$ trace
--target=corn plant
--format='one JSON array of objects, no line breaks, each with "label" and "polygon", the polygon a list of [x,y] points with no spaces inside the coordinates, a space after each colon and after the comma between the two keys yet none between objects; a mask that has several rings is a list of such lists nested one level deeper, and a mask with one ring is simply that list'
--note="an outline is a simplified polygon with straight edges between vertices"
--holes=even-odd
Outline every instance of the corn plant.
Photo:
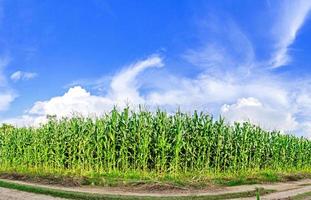
[{"label": "corn plant", "polygon": [[159,109],[153,112],[142,109],[135,112],[127,108],[121,111],[115,108],[110,112],[96,119],[78,116],[60,119],[50,118],[49,122],[36,128],[18,128],[7,125],[0,126],[0,167],[1,171],[10,170],[20,171],[30,169],[40,172],[69,172],[79,175],[87,173],[96,173],[103,174],[113,172],[123,172],[134,171],[147,173],[170,174],[198,172],[221,173],[226,172],[237,173],[250,170],[282,170],[293,169],[300,170],[311,167],[311,143],[308,139],[282,134],[276,131],[267,131],[247,122],[228,125],[224,119],[214,120],[210,115],[196,111],[191,114],[178,111],[173,115]]}]

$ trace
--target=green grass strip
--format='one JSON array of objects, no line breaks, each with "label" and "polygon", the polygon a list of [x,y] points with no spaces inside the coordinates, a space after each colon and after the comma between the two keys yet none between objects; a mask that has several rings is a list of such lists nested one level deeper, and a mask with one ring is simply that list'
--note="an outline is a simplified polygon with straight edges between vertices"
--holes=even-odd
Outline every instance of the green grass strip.
[{"label": "green grass strip", "polygon": [[309,192],[308,192],[294,196],[295,197],[291,197],[292,200],[301,200],[310,199],[311,195],[311,191]]},{"label": "green grass strip", "polygon": [[[164,199],[173,200],[184,200],[188,199],[201,200],[218,200],[232,198],[255,197],[257,193],[257,190],[235,193],[231,193],[218,195],[194,196],[170,197],[156,197],[138,196],[108,195],[92,194],[81,192],[77,192],[60,190],[34,186],[19,184],[0,180],[0,187],[12,189],[39,194],[49,195],[50,196],[70,199],[89,200],[135,200],[139,199],[154,200],[160,200]],[[274,192],[274,190],[268,190],[261,188],[258,191],[260,196]]]}]

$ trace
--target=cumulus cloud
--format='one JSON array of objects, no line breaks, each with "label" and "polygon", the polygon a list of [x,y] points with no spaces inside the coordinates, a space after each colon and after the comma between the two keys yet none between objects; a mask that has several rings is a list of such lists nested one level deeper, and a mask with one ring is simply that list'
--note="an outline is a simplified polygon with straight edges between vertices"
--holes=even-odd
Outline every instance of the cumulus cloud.
[{"label": "cumulus cloud", "polygon": [[146,59],[137,62],[131,65],[126,67],[112,78],[109,91],[106,96],[99,96],[93,95],[80,86],[72,86],[64,95],[60,96],[54,97],[46,101],[38,101],[23,115],[19,117],[7,119],[1,122],[10,123],[20,126],[29,125],[37,125],[46,121],[46,115],[56,115],[59,117],[71,116],[76,113],[86,116],[94,115],[99,116],[110,110],[115,106],[124,107],[131,104],[134,106],[140,104],[145,104],[146,102],[144,98],[140,94],[138,90],[139,86],[136,77],[143,71],[149,68],[158,67],[163,67],[162,58],[156,55],[152,55]]},{"label": "cumulus cloud", "polygon": [[236,121],[245,122],[250,122],[259,125],[264,128],[270,130],[292,131],[296,129],[298,124],[294,117],[293,118],[292,113],[287,110],[279,110],[264,104],[257,99],[252,97],[247,98],[242,98],[237,100],[237,102],[229,105],[228,104],[224,104],[221,109],[221,114],[227,121],[232,123]]},{"label": "cumulus cloud", "polygon": [[36,117],[26,114],[21,116],[16,117],[8,118],[1,120],[1,123],[10,124],[15,125],[20,127],[37,126],[39,125],[47,122],[47,120],[46,116],[36,116]]},{"label": "cumulus cloud", "polygon": [[308,122],[304,122],[299,124],[298,127],[297,131],[299,131],[299,133],[298,134],[308,138],[311,139],[311,123],[310,121]]},{"label": "cumulus cloud", "polygon": [[[123,107],[129,104],[134,106],[140,104],[147,105],[153,107],[159,106],[173,112],[179,107],[185,111],[191,111],[195,109],[205,110],[215,114],[219,113],[227,116],[229,120],[244,121],[242,120],[249,119],[259,123],[272,123],[266,128],[271,128],[275,125],[285,131],[294,129],[296,121],[290,112],[291,102],[289,102],[289,92],[282,83],[273,77],[263,76],[262,77],[254,76],[239,77],[235,76],[219,77],[213,74],[205,73],[200,74],[198,77],[191,79],[169,75],[167,76],[165,84],[174,86],[159,90],[158,89],[152,90],[143,95],[140,91],[140,85],[142,84],[137,77],[142,71],[155,67],[162,67],[164,64],[160,56],[153,56],[128,66],[112,77],[109,88],[109,92],[103,96],[93,95],[80,86],[75,86],[69,89],[64,95],[55,97],[45,101],[37,101],[23,116],[6,120],[5,122],[10,122],[21,126],[27,124],[37,124],[45,121],[47,115],[56,115],[60,117],[69,116],[76,112],[85,116],[90,115],[101,115],[110,110],[116,105]],[[225,103],[249,96],[252,98],[240,100],[235,104],[230,105]],[[266,103],[264,106],[258,99]],[[244,115],[241,114],[241,110],[244,110]]]},{"label": "cumulus cloud", "polygon": [[294,131],[308,131],[311,123],[304,117],[302,121],[296,118],[303,115],[302,110],[306,110],[305,106],[311,110],[311,99],[305,90],[296,90],[302,86],[297,84],[297,88],[291,87],[291,83],[285,84],[285,81],[270,74],[253,74],[245,76],[228,75],[225,77],[220,77],[216,74],[208,72],[203,72],[195,78],[178,77],[170,74],[167,75],[165,84],[170,87],[152,90],[143,95],[140,90],[140,86],[144,84],[137,77],[145,70],[155,67],[162,67],[164,64],[160,56],[153,56],[128,66],[112,77],[107,94],[102,96],[92,94],[82,87],[78,86],[71,87],[64,95],[53,97],[49,100],[36,102],[25,114],[19,117],[4,120],[3,122],[10,123],[21,126],[28,125],[37,125],[46,121],[46,115],[56,115],[59,117],[70,116],[76,112],[85,116],[95,115],[99,116],[110,110],[116,105],[123,107],[129,104],[134,106],[138,104],[148,105],[152,108],[159,106],[173,112],[179,107],[185,111],[191,111],[194,109],[204,110],[216,115],[220,114],[226,118],[228,122],[239,121],[249,121],[262,126],[267,129],[277,129],[285,132]]},{"label": "cumulus cloud", "polygon": [[306,132],[311,130],[311,117],[307,117],[311,111],[311,85],[306,79],[298,80],[289,79],[275,74],[266,68],[262,68],[262,63],[268,63],[267,66],[277,67],[285,64],[288,60],[288,48],[295,40],[297,32],[305,20],[309,9],[301,8],[304,6],[309,7],[307,3],[300,1],[299,5],[293,6],[293,10],[284,8],[282,13],[290,27],[288,31],[280,20],[281,25],[276,24],[278,31],[282,33],[277,40],[275,54],[272,60],[256,60],[254,45],[248,37],[240,30],[238,25],[230,21],[226,25],[229,30],[221,30],[216,33],[221,33],[222,39],[226,40],[226,45],[216,39],[212,42],[208,41],[200,47],[186,50],[182,57],[201,70],[198,74],[192,77],[186,77],[169,73],[152,74],[153,84],[152,89],[143,92],[141,87],[145,85],[145,79],[140,77],[142,72],[148,72],[152,68],[164,67],[164,61],[160,56],[154,55],[125,67],[109,79],[104,81],[107,92],[102,95],[95,95],[79,85],[70,87],[64,95],[57,96],[45,101],[38,101],[22,116],[5,121],[20,125],[35,124],[45,121],[47,115],[69,116],[76,112],[85,115],[100,115],[108,111],[115,105],[122,107],[128,104],[132,105],[143,104],[153,108],[159,106],[169,111],[173,111],[178,108],[189,112],[195,109],[204,110],[217,116],[222,114],[228,122],[237,121],[250,121],[260,125],[267,129],[277,129],[287,132]]},{"label": "cumulus cloud", "polygon": [[55,115],[60,116],[69,116],[75,112],[79,112],[79,114],[85,115],[94,114],[98,114],[98,115],[102,114],[109,109],[114,105],[114,101],[108,98],[97,96],[92,95],[84,89],[79,86],[74,86],[76,87],[71,88],[62,96],[54,97],[47,101],[42,101],[36,102],[32,108],[28,112],[29,114],[37,116]]},{"label": "cumulus cloud", "polygon": [[18,71],[14,72],[12,75],[11,73],[10,79],[16,82],[20,80],[29,80],[35,78],[37,75],[38,74],[31,72]]}]

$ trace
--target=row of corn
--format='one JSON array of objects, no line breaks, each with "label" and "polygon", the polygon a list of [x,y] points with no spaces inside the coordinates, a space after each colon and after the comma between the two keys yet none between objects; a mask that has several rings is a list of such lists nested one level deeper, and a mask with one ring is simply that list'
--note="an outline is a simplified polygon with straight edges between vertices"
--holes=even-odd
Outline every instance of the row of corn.
[{"label": "row of corn", "polygon": [[219,172],[238,172],[246,170],[277,169],[300,169],[311,168],[311,141],[290,135],[283,135],[276,131],[270,132],[248,123],[229,125],[225,123],[223,119],[215,120],[209,115],[196,112],[189,114],[178,112],[172,114],[159,110],[152,112],[144,110],[134,112],[127,108],[121,111],[114,109],[105,115],[95,119],[82,117],[64,118],[60,120],[53,118],[38,128],[18,128],[7,126],[0,127],[0,168],[7,169],[16,169],[20,167],[26,168],[92,172],[101,173],[116,171],[122,172],[133,171],[140,171],[172,174],[177,173],[198,171]]}]

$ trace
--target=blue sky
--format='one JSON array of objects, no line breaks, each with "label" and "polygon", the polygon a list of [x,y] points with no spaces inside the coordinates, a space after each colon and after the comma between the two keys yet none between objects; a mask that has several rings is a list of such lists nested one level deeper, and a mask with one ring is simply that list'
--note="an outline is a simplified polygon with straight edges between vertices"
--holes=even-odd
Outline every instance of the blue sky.
[{"label": "blue sky", "polygon": [[173,111],[178,107],[186,111],[197,109],[216,115],[223,115],[228,122],[239,121],[250,121],[269,129],[277,129],[298,135],[311,136],[311,81],[310,77],[311,65],[311,39],[310,0],[258,1],[249,0],[237,1],[202,1],[182,0],[158,1],[76,0],[61,1],[55,0],[0,0],[0,121],[20,125],[32,125],[44,122],[46,114],[56,114],[61,117],[77,112],[86,115],[99,115],[110,110],[113,105],[124,106],[129,104],[134,107],[138,104],[146,105],[151,109],[159,106],[169,111]]}]

